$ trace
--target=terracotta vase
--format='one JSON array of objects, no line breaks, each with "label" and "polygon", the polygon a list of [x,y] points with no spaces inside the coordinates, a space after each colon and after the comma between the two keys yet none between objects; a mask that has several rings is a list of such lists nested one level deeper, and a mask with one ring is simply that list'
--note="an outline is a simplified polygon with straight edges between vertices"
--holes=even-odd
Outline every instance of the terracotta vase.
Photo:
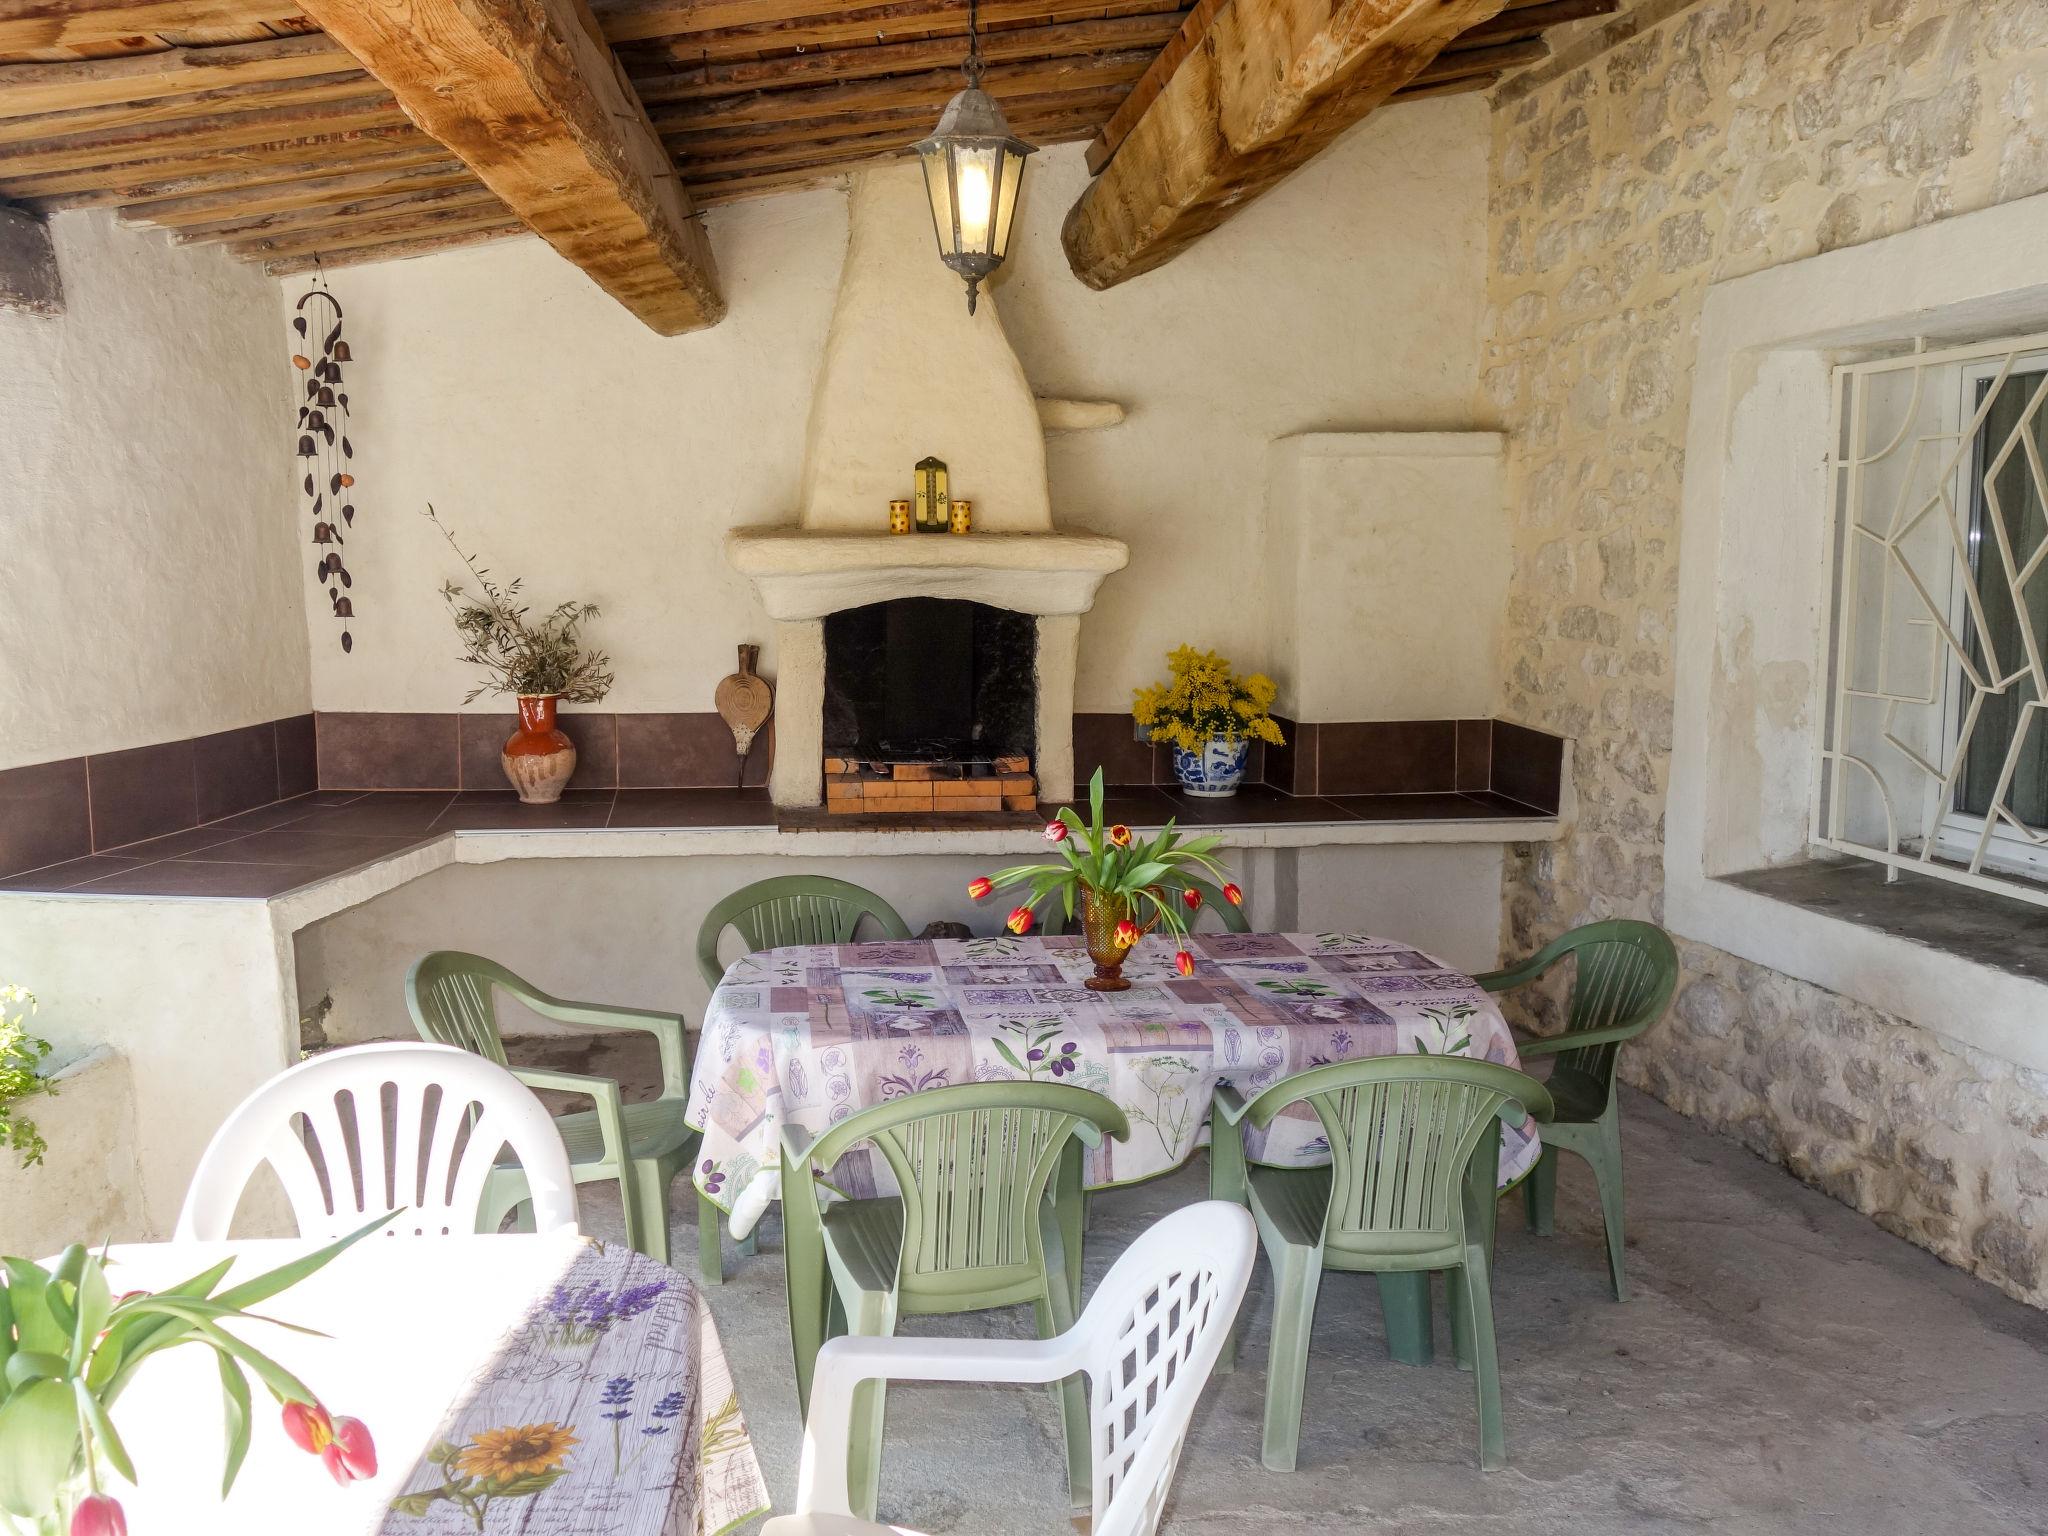
[{"label": "terracotta vase", "polygon": [[551,804],[558,801],[577,764],[577,751],[572,741],[556,723],[557,695],[518,697],[519,727],[505,743],[501,759],[504,771],[523,804]]},{"label": "terracotta vase", "polygon": [[1133,984],[1121,974],[1121,965],[1129,950],[1118,939],[1115,931],[1119,923],[1131,916],[1129,901],[1118,897],[1105,897],[1083,888],[1080,897],[1080,915],[1087,952],[1096,965],[1094,975],[1084,980],[1084,987],[1101,993],[1128,990]]}]

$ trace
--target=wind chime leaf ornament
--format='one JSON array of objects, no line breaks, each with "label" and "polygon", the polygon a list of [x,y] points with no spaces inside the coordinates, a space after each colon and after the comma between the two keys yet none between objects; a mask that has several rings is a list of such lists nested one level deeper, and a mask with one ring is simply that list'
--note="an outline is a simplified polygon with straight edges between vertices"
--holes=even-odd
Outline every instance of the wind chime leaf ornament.
[{"label": "wind chime leaf ornament", "polygon": [[[324,585],[334,617],[342,624],[340,643],[344,653],[352,652],[352,600],[344,594],[353,586],[340,549],[355,521],[353,447],[348,435],[349,397],[343,387],[343,365],[353,360],[343,333],[343,308],[316,271],[313,284],[297,302],[291,324],[295,335],[292,365],[307,376],[295,423],[297,457],[307,461],[301,490],[312,529],[311,541],[321,552],[314,578]],[[307,354],[316,321],[324,326],[315,356]]]}]

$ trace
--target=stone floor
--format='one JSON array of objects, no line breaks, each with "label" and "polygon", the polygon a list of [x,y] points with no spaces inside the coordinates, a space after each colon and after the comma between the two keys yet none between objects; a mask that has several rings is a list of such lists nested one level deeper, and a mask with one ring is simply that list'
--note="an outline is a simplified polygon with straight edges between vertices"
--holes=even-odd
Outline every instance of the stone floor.
[{"label": "stone floor", "polygon": [[[1387,1360],[1371,1278],[1330,1276],[1322,1290],[1298,1471],[1271,1474],[1257,1458],[1270,1304],[1263,1263],[1247,1300],[1240,1368],[1205,1394],[1164,1527],[1168,1532],[1255,1531],[1602,1533],[2048,1533],[2048,1320],[1643,1097],[1626,1101],[1632,1301],[1608,1299],[1590,1177],[1569,1159],[1560,1182],[1558,1237],[1538,1240],[1504,1209],[1495,1291],[1511,1468],[1480,1474],[1471,1379],[1448,1362],[1412,1369]],[[988,1536],[1065,1532],[1062,1459],[1049,1395],[1012,1389],[908,1388],[892,1394],[882,1515],[924,1532]],[[800,1433],[790,1381],[778,1224],[770,1215],[756,1256],[741,1259],[727,1242],[727,1283],[709,1293],[778,1509],[789,1508]],[[1174,1177],[1100,1199],[1087,1258],[1090,1283],[1152,1218],[1205,1194],[1205,1162]],[[912,1324],[918,1332],[1022,1334],[1023,1311]],[[616,1192],[586,1188],[586,1225],[598,1233],[618,1231]],[[679,1186],[674,1227],[679,1257],[694,1252],[693,1203]]]}]

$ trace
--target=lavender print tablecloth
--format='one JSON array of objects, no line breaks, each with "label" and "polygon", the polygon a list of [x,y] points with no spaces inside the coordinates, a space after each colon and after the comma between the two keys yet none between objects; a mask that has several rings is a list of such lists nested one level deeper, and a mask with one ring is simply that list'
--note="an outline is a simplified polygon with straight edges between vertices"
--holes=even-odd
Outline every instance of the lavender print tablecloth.
[{"label": "lavender print tablecloth", "polygon": [[[1081,983],[1093,970],[1080,937],[1013,937],[790,947],[751,954],[734,963],[712,997],[694,1070],[688,1121],[705,1133],[695,1183],[745,1233],[776,1195],[781,1126],[794,1123],[815,1135],[859,1109],[928,1088],[980,1081],[1033,1079],[1073,1084],[1102,1093],[1126,1111],[1132,1135],[1091,1154],[1087,1181],[1095,1189],[1149,1178],[1179,1167],[1207,1138],[1207,1114],[1216,1085],[1228,1083],[1248,1096],[1276,1081],[1325,1062],[1398,1053],[1460,1054],[1518,1066],[1511,1034],[1494,1004],[1471,978],[1404,944],[1353,933],[1194,934],[1195,975],[1176,974],[1173,944],[1156,935],[1140,941],[1123,964],[1134,987],[1122,993],[1091,993]],[[1298,1106],[1246,1149],[1257,1161],[1311,1167],[1329,1157],[1319,1124],[1306,1106]],[[832,1186],[854,1196],[888,1189],[886,1165],[857,1150],[831,1172]],[[1502,1129],[1500,1179],[1520,1178],[1541,1153],[1533,1127]]]},{"label": "lavender print tablecloth", "polygon": [[501,1530],[541,1536],[718,1536],[768,1509],[768,1496],[710,1312],[693,1280],[617,1245],[587,1245],[557,1282],[532,1301],[467,1385],[386,1512],[379,1536],[467,1536]]}]

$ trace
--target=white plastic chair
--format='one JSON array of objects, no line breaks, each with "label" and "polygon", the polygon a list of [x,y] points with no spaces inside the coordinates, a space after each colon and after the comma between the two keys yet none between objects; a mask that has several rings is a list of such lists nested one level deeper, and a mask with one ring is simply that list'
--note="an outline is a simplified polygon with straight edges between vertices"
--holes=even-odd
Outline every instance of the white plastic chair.
[{"label": "white plastic chair", "polygon": [[455,1047],[421,1043],[380,1043],[329,1051],[271,1078],[241,1103],[217,1131],[194,1173],[176,1229],[177,1240],[223,1241],[251,1175],[266,1161],[283,1185],[302,1236],[331,1240],[397,1207],[407,1213],[381,1230],[388,1236],[430,1237],[496,1231],[506,1211],[480,1210],[488,1177],[503,1148],[517,1157],[531,1191],[535,1230],[577,1232],[578,1213],[568,1156],[543,1104],[502,1066]]},{"label": "white plastic chair", "polygon": [[902,1530],[852,1518],[846,1482],[855,1387],[868,1380],[1048,1384],[1082,1371],[1088,1376],[1093,1464],[1093,1536],[1153,1536],[1195,1407],[1234,1323],[1252,1271],[1258,1242],[1250,1214],[1233,1203],[1207,1200],[1156,1222],[1117,1260],[1073,1328],[1052,1340],[950,1340],[908,1337],[840,1337],[825,1344],[818,1357],[803,1447],[796,1513],[768,1521],[760,1536],[886,1536]]}]

